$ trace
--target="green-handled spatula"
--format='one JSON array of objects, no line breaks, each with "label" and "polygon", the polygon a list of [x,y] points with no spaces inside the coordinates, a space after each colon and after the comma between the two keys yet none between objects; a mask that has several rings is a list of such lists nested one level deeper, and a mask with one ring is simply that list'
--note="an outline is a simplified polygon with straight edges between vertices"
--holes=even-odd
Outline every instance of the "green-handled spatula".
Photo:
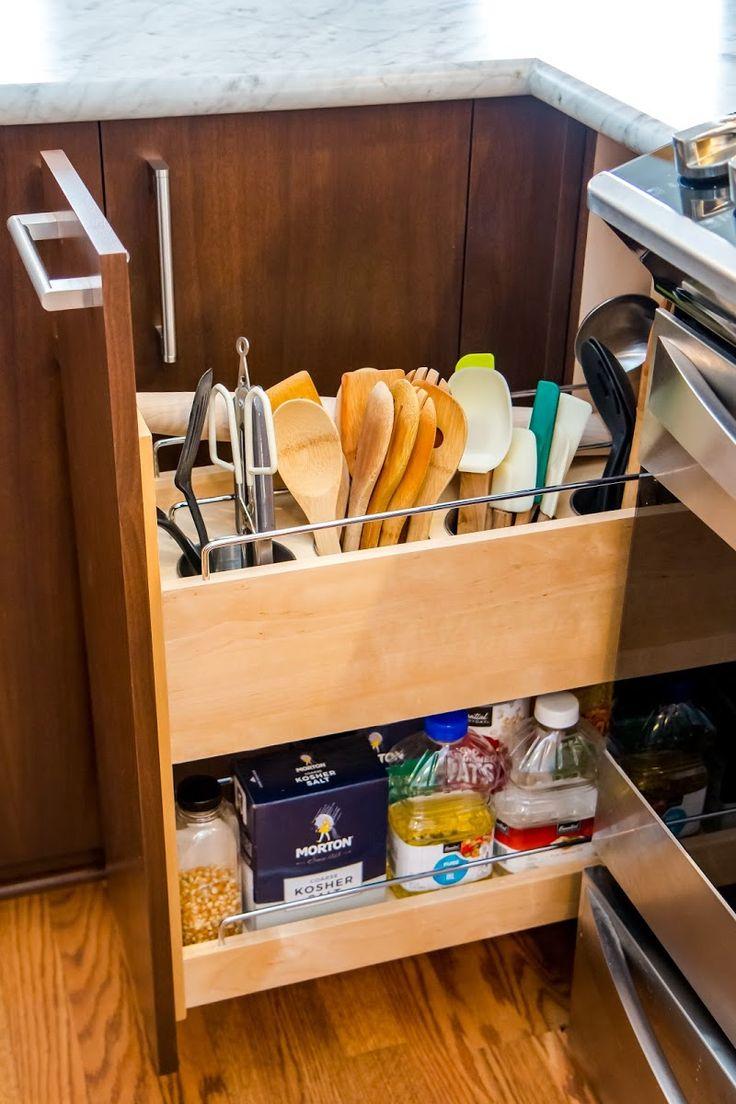
[{"label": "green-handled spatula", "polygon": [[[546,475],[560,395],[559,385],[551,381],[540,380],[537,385],[529,427],[535,435],[537,450],[537,472],[536,483],[537,487],[544,487]],[[541,495],[536,495],[535,500],[535,506],[541,502]]]}]

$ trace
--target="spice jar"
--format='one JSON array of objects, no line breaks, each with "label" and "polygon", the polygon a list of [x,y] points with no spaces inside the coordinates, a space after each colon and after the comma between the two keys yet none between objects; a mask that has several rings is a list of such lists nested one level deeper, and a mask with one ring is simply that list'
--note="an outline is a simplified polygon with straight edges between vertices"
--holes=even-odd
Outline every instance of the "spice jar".
[{"label": "spice jar", "polygon": [[176,791],[177,829],[177,848],[183,945],[217,939],[219,922],[226,916],[242,910],[239,870],[239,844],[235,817],[229,803],[224,800],[219,782],[209,775],[193,775],[185,778],[178,784]]}]

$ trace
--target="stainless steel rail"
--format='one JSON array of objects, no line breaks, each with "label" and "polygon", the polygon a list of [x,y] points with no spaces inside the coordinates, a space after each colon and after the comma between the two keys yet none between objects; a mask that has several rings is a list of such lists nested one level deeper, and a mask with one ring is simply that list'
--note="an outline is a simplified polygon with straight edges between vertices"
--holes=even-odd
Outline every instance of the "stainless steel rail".
[{"label": "stainless steel rail", "polygon": [[535,487],[517,490],[510,494],[506,493],[451,500],[423,506],[418,506],[377,513],[281,528],[262,533],[250,533],[219,538],[211,541],[202,548],[202,579],[210,579],[210,557],[218,549],[247,545],[257,540],[281,540],[286,537],[315,532],[327,529],[403,517],[408,517],[438,511],[452,511],[466,506],[488,504],[540,494],[571,491],[593,486],[602,487],[651,478],[646,472],[571,482],[539,488]]},{"label": "stainless steel rail", "polygon": [[[262,917],[271,914],[321,905],[330,900],[341,900],[388,886],[406,883],[433,876],[438,872],[433,869],[405,875],[388,877],[357,886],[321,895],[310,902],[296,901],[282,902],[229,915],[222,919],[218,927],[218,942],[222,945],[225,941],[227,928],[255,917]],[[478,866],[492,866],[499,862],[506,862],[560,850],[570,850],[590,841],[580,840],[558,843],[524,851],[517,854],[510,853],[469,860],[462,867],[462,871]],[[438,892],[450,887],[438,887]]]}]

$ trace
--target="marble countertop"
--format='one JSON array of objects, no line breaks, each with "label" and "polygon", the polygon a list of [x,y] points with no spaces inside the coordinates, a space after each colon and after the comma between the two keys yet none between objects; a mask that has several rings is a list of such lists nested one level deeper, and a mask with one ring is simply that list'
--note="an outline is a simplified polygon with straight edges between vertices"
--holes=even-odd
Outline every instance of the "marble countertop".
[{"label": "marble countertop", "polygon": [[131,118],[531,94],[641,153],[667,141],[673,130],[736,108],[736,0],[702,0],[697,6],[674,0],[663,6],[652,1],[528,0],[514,3],[480,0],[24,0],[4,6],[0,55],[0,124]]}]

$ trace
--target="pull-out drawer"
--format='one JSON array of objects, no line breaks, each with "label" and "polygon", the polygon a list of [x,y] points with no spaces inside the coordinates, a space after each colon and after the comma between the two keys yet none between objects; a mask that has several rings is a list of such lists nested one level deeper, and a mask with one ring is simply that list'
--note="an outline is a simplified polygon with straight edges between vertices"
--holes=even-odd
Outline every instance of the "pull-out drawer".
[{"label": "pull-out drawer", "polygon": [[[603,766],[597,818],[596,849],[599,856],[733,1043],[736,1044],[736,915],[689,852],[674,836],[610,756],[606,756]],[[708,836],[692,840],[694,853],[708,843]],[[722,833],[712,836],[716,851]],[[726,831],[730,843],[734,833]]]},{"label": "pull-out drawer", "polygon": [[[690,591],[707,555],[713,563],[708,575],[716,585],[721,567],[718,547],[705,548],[687,510],[670,506],[653,508],[648,519],[637,517],[637,543],[649,540],[659,548],[650,573],[643,570],[632,584],[626,579],[635,513],[633,508],[459,536],[450,535],[438,513],[429,541],[317,558],[308,535],[295,540],[296,561],[196,578],[179,578],[168,538],[162,537],[161,598],[173,762],[183,762],[457,708],[668,669],[679,664],[678,644],[686,639],[691,664],[722,658],[710,632],[693,639]],[[155,479],[146,427],[140,418],[143,480],[164,510],[181,497],[168,473]],[[195,468],[195,490],[201,497],[233,490],[225,472]],[[277,507],[278,527],[303,523],[302,516],[285,506]],[[627,618],[625,652],[618,647],[623,610],[634,607],[637,616]],[[231,503],[224,506],[232,532]]]}]

